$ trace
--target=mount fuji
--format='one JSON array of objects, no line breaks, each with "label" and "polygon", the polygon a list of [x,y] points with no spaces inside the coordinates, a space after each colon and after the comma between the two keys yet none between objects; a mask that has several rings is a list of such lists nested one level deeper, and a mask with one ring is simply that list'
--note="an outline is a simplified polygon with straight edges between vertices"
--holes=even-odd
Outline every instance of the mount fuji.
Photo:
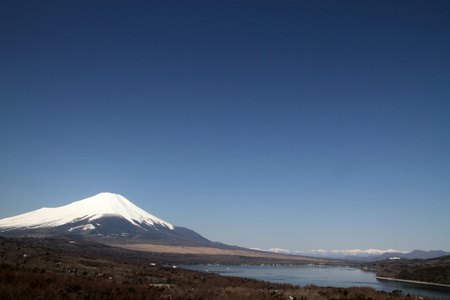
[{"label": "mount fuji", "polygon": [[13,217],[5,218],[0,220],[0,235],[7,236],[31,236],[40,237],[58,235],[93,240],[108,243],[117,243],[150,242],[161,244],[182,245],[215,244],[192,230],[182,227],[175,226],[152,215],[138,207],[121,195],[110,193],[102,193],[64,206],[53,208],[43,208]]}]

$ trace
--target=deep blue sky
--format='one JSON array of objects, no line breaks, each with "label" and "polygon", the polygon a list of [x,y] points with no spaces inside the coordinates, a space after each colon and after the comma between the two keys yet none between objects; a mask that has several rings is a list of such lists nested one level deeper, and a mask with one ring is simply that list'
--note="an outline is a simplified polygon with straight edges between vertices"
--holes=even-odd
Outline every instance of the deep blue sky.
[{"label": "deep blue sky", "polygon": [[193,229],[211,240],[248,247],[268,248],[277,247],[293,250],[370,248],[408,250],[450,249],[450,40],[450,2],[444,1],[24,1],[1,1],[0,9],[0,219],[40,208],[61,206],[102,192],[118,192],[143,209],[172,224]]}]

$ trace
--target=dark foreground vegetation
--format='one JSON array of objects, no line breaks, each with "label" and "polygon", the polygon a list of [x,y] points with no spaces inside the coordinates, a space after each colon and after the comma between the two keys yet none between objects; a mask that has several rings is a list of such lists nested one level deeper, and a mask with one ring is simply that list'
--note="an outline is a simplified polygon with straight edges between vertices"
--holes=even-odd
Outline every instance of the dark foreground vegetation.
[{"label": "dark foreground vegetation", "polygon": [[392,278],[396,279],[409,280],[450,285],[450,255],[431,259],[416,259],[412,260],[404,259],[384,260],[371,263],[366,265],[371,269],[377,270],[377,276]]},{"label": "dark foreground vegetation", "polygon": [[163,261],[174,257],[147,254],[115,248],[89,242],[68,240],[64,238],[44,239],[9,239],[0,237],[0,299],[126,299],[420,299],[415,296],[402,295],[401,290],[388,293],[364,287],[342,288],[309,286],[301,287],[288,284],[279,284],[236,277],[229,277],[177,268],[172,265],[167,265]]}]

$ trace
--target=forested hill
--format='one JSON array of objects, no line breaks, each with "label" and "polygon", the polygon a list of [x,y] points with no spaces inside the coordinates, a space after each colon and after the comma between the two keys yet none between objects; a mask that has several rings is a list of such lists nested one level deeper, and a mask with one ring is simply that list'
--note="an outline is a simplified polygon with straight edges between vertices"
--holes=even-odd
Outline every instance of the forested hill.
[{"label": "forested hill", "polygon": [[388,259],[367,264],[366,266],[371,269],[377,270],[377,276],[396,279],[409,280],[450,285],[450,256],[443,256],[436,258],[423,260],[419,259],[410,260],[406,259]]}]

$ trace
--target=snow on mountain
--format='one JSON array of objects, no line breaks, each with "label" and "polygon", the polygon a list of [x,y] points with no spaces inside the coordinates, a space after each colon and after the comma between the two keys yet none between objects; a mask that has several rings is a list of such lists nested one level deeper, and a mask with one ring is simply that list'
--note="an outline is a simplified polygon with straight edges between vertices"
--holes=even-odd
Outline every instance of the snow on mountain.
[{"label": "snow on mountain", "polygon": [[290,251],[285,249],[273,248],[268,250],[254,249],[256,250],[279,253],[315,257],[329,259],[336,259],[369,262],[387,259],[429,259],[443,256],[450,255],[450,252],[447,252],[439,250],[424,251],[420,250],[415,250],[411,252],[405,251],[400,251],[392,249],[386,250],[371,249],[363,250],[358,249],[348,250],[320,250],[298,251]]},{"label": "snow on mountain", "polygon": [[326,258],[343,259],[360,258],[365,257],[382,255],[386,253],[405,254],[410,253],[407,251],[398,251],[393,249],[385,250],[372,249],[362,250],[358,249],[348,250],[320,250],[296,251],[292,251],[285,249],[276,248],[272,248],[267,250],[263,250],[258,248],[253,248],[251,249],[270,252],[279,253],[298,255],[315,257]]},{"label": "snow on mountain", "polygon": [[356,257],[363,257],[377,255],[381,255],[385,253],[409,253],[406,251],[400,251],[392,249],[387,250],[371,249],[364,250],[356,249],[351,250],[320,250],[298,251],[293,251],[294,254],[311,256],[320,257],[337,258]]},{"label": "snow on mountain", "polygon": [[[134,225],[140,227],[140,224],[153,225],[157,224],[173,230],[175,226],[150,214],[138,207],[122,196],[118,194],[108,193],[101,193],[91,197],[60,207],[54,208],[43,208],[30,212],[16,216],[0,220],[0,228],[7,230],[25,228],[33,229],[38,228],[54,227],[70,223],[73,223],[85,220],[91,221],[105,217],[117,216],[127,220]],[[85,230],[92,229],[91,227],[86,227]]]},{"label": "snow on mountain", "polygon": [[266,250],[265,250],[258,248],[249,248],[252,250],[261,251],[277,253],[282,254],[289,254],[291,253],[290,250],[278,248],[273,248]]}]

